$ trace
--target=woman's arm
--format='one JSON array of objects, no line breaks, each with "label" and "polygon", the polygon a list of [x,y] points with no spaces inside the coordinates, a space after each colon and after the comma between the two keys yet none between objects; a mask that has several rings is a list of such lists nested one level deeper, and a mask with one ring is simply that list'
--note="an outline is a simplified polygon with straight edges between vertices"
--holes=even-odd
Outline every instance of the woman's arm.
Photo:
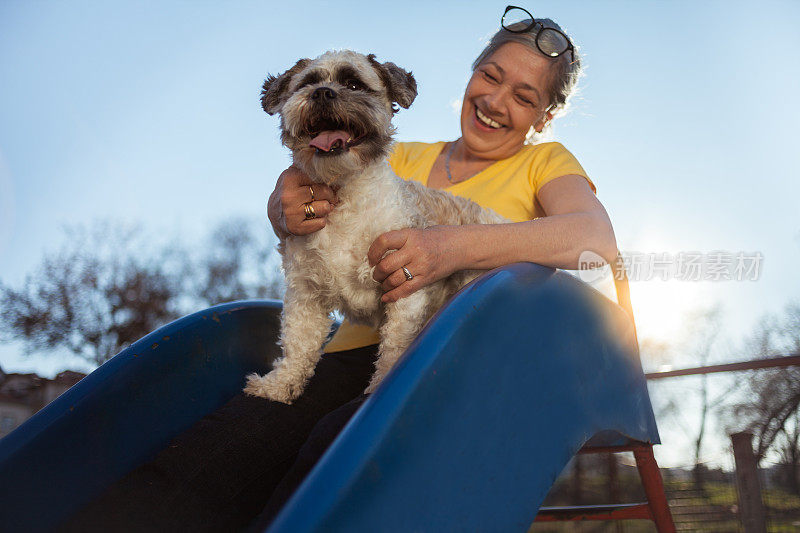
[{"label": "woman's arm", "polygon": [[[369,253],[370,264],[375,266],[373,277],[387,291],[381,299],[385,302],[395,301],[459,270],[474,269],[489,269],[516,262],[527,261],[557,268],[576,269],[581,253],[588,250],[596,253],[608,262],[613,262],[617,254],[616,239],[607,213],[590,188],[585,178],[575,175],[567,175],[555,179],[544,185],[538,193],[538,199],[546,213],[545,217],[523,222],[491,225],[437,226],[425,229],[406,229],[386,233],[378,237],[371,247]],[[402,269],[404,265],[415,277],[407,282]],[[387,250],[397,250],[382,259]]]}]

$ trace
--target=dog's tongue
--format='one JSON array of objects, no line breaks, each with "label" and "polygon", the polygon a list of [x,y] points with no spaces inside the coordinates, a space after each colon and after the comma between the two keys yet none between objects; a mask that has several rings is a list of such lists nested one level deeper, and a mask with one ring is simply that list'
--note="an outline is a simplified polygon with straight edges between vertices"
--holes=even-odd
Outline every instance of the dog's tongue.
[{"label": "dog's tongue", "polygon": [[340,130],[328,130],[320,133],[310,141],[310,146],[328,152],[340,140],[339,146],[344,147],[351,136],[346,131]]}]

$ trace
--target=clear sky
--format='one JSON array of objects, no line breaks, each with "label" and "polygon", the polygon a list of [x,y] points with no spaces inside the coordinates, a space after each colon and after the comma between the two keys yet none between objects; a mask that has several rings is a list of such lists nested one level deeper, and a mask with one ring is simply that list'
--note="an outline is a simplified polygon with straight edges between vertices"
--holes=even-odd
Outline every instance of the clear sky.
[{"label": "clear sky", "polygon": [[[47,251],[63,241],[60,226],[107,217],[143,222],[148,228],[194,237],[231,214],[263,218],[267,197],[289,157],[277,138],[277,118],[265,116],[259,105],[259,89],[267,73],[281,73],[301,57],[312,57],[332,48],[352,48],[413,70],[419,85],[418,101],[397,116],[398,140],[445,141],[459,137],[458,107],[472,61],[498,25],[505,2],[416,2],[391,3],[321,2],[33,2],[9,0],[0,3],[0,280],[17,285]],[[611,215],[621,250],[654,253],[740,251],[762,253],[760,280],[736,282],[638,281],[632,287],[641,335],[667,339],[679,336],[686,310],[720,301],[726,314],[726,333],[735,339],[766,311],[778,311],[790,298],[800,298],[800,233],[798,164],[800,63],[793,54],[800,49],[800,3],[794,2],[587,2],[541,1],[524,5],[537,16],[548,16],[561,24],[580,48],[587,68],[573,111],[555,124],[555,137],[576,155],[598,187],[598,195]],[[0,365],[6,370],[34,370],[50,376],[67,362],[20,359],[17,347],[0,346]]]}]

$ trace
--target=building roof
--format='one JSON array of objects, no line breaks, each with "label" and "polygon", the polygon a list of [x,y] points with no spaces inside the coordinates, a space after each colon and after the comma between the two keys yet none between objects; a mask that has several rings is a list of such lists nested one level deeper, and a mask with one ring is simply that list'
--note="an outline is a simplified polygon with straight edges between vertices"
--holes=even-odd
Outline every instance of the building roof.
[{"label": "building roof", "polygon": [[59,388],[66,390],[82,379],[87,374],[68,370],[60,373],[52,379],[45,378],[33,373],[6,373],[0,369],[0,402],[28,405],[42,402],[42,392],[47,385],[52,384]]}]

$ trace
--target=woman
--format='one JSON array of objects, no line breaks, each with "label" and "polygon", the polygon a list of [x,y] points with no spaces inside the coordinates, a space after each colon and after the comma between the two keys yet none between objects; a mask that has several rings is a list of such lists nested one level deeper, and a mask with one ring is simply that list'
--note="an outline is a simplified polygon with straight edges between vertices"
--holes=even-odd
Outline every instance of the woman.
[{"label": "woman", "polygon": [[[442,226],[394,231],[381,235],[370,248],[369,259],[374,266],[374,278],[385,290],[382,300],[390,303],[460,269],[487,269],[525,260],[553,267],[575,269],[581,252],[591,249],[610,262],[616,257],[616,242],[608,216],[594,194],[594,187],[576,159],[558,143],[526,144],[530,137],[540,133],[566,104],[580,72],[580,62],[570,41],[550,19],[536,19],[518,8],[508,8],[503,25],[473,65],[473,73],[463,97],[460,139],[447,143],[399,143],[389,161],[400,176],[468,197],[516,222],[489,226]],[[303,395],[290,406],[241,394],[172,442],[154,461],[135,470],[70,522],[70,530],[126,528],[193,530],[235,529],[245,527],[264,508],[252,526],[256,531],[266,527],[322,453],[366,397],[362,393],[371,378],[378,340],[375,331],[344,323],[330,343]],[[315,199],[310,198],[309,179],[293,167],[283,172],[269,201],[269,217],[278,236],[301,235],[320,230],[336,202],[336,192],[321,184],[313,184]],[[305,204],[311,202],[316,218],[307,218]],[[403,266],[414,275],[407,281]]]},{"label": "woman", "polygon": [[[392,231],[379,236],[369,249],[369,262],[375,266],[373,277],[384,289],[383,302],[393,302],[459,270],[492,268],[524,260],[558,268],[576,269],[582,251],[594,251],[611,264],[617,257],[617,245],[608,215],[594,193],[594,186],[573,156],[560,143],[527,144],[531,137],[542,133],[557,112],[563,109],[574,89],[580,70],[580,62],[568,38],[551,19],[534,20],[526,11],[511,7],[505,11],[502,28],[473,64],[473,72],[464,95],[461,113],[461,139],[447,143],[398,143],[389,161],[397,174],[471,199],[516,222],[494,225],[446,226]],[[326,215],[336,206],[336,191],[312,181],[292,166],[281,174],[268,206],[269,217],[277,236],[309,234],[324,227]],[[266,526],[366,396],[361,395],[322,420],[303,449],[297,462],[278,486],[258,524]],[[363,349],[374,354],[379,338],[373,329],[344,322],[326,348],[324,360]],[[307,218],[305,206],[310,201],[319,217]],[[371,366],[363,378],[366,385],[372,370]],[[312,184],[315,196],[312,203],[309,188]],[[408,280],[404,268],[414,276]]]}]

